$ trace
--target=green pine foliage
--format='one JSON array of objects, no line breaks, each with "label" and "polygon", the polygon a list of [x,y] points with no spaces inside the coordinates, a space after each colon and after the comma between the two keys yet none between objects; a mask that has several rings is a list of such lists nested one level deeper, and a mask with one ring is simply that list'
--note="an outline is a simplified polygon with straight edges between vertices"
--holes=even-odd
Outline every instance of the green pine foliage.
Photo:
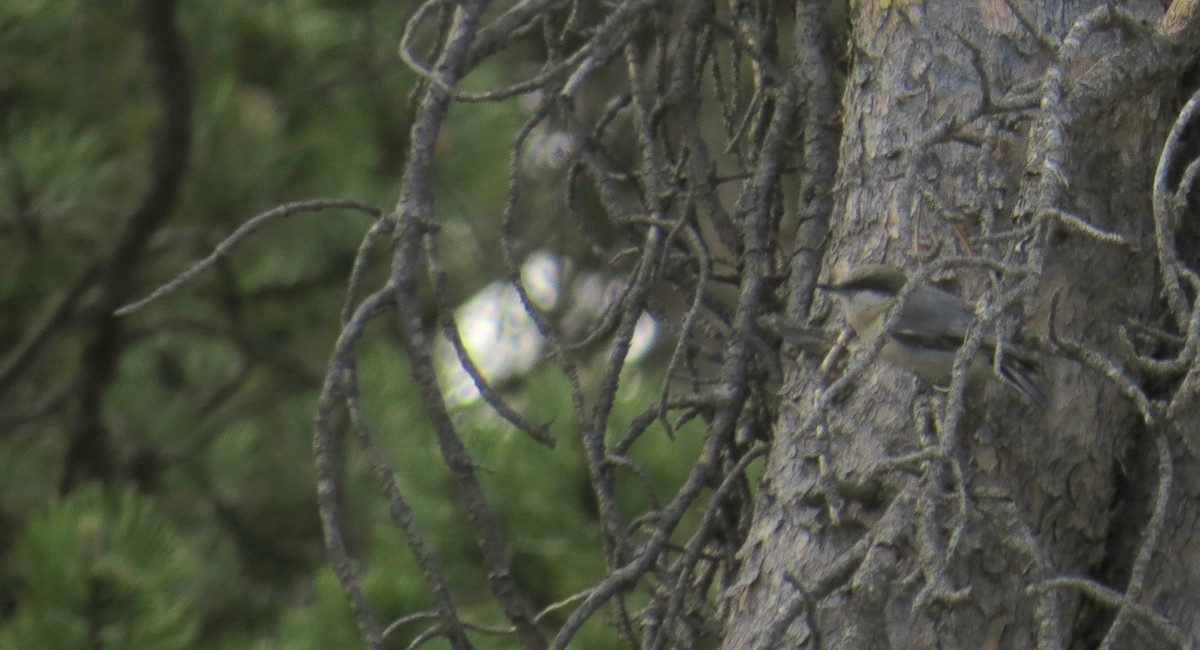
[{"label": "green pine foliage", "polygon": [[[121,469],[111,485],[84,484],[63,495],[61,482],[82,351],[91,331],[86,313],[60,330],[0,402],[0,649],[283,648],[297,650],[362,647],[342,588],[327,567],[316,505],[311,433],[317,390],[337,331],[350,260],[369,222],[359,214],[329,213],[299,217],[257,234],[200,281],[128,319],[117,376],[104,394],[104,419]],[[179,202],[136,274],[141,293],[185,269],[246,218],[280,203],[317,196],[355,196],[388,209],[395,201],[403,166],[414,76],[397,58],[395,44],[412,7],[405,3],[212,1],[180,4],[178,23],[187,43],[193,94],[192,150]],[[144,192],[161,110],[142,48],[135,1],[85,3],[15,0],[0,3],[0,358],[22,340],[101,256]],[[518,380],[512,404],[534,421],[551,422],[558,447],[541,447],[476,403],[457,412],[485,488],[511,534],[516,577],[541,608],[600,581],[606,568],[577,428],[561,373],[541,366]],[[504,624],[487,584],[480,554],[411,382],[395,328],[376,323],[368,331],[359,353],[365,408],[374,432],[466,618],[487,625]],[[516,99],[483,111],[454,110],[440,146],[440,231],[455,304],[491,282],[501,269],[497,243],[508,180],[510,141],[528,110]],[[349,438],[344,446],[348,543],[363,565],[366,591],[385,621],[430,608],[427,586],[367,464]],[[618,498],[632,511],[678,487],[702,444],[700,428],[683,428],[674,443],[654,429],[634,449],[652,482],[625,481]],[[533,52],[514,46],[505,62],[493,61],[467,79],[470,90],[512,83],[537,68]],[[530,184],[528,231],[553,222],[562,202]],[[658,399],[657,392],[630,389],[617,402],[613,427],[626,424]],[[618,639],[600,621],[592,621],[572,647],[611,648]],[[512,648],[512,637],[471,633],[479,648]],[[389,642],[402,648],[430,623],[401,626]],[[382,243],[367,282],[386,272],[387,244]],[[563,622],[566,612],[551,615],[548,628]],[[570,240],[536,244],[571,249]]]},{"label": "green pine foliage", "polygon": [[10,552],[20,607],[0,632],[3,648],[73,649],[98,646],[115,650],[157,648],[164,650],[195,647],[199,626],[195,577],[200,574],[201,555],[159,514],[153,500],[128,491],[112,495],[94,487],[76,492],[29,519]]}]

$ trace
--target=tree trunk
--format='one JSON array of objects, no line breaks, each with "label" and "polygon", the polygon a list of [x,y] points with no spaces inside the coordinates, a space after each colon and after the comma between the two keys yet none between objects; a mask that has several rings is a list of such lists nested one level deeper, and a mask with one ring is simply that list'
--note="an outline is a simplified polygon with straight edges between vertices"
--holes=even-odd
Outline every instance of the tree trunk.
[{"label": "tree trunk", "polygon": [[[731,591],[725,647],[904,648],[1173,647],[1197,639],[1200,563],[1196,540],[1194,406],[1180,372],[1155,386],[1123,350],[1121,328],[1131,320],[1183,333],[1187,318],[1175,319],[1164,306],[1151,194],[1160,151],[1177,108],[1180,56],[1164,45],[1172,34],[1157,2],[1133,2],[1140,26],[1115,13],[1093,12],[1099,2],[851,2],[850,59],[842,102],[843,128],[832,207],[831,245],[822,275],[837,278],[857,264],[879,261],[956,276],[963,295],[980,307],[985,330],[1012,336],[1020,322],[1041,342],[1048,407],[1041,410],[1005,388],[955,384],[948,393],[925,390],[908,372],[854,353],[847,367],[866,361],[865,374],[842,389],[814,379],[816,360],[804,359],[791,369],[737,584]],[[1169,416],[1162,407],[1169,399],[1179,407]],[[1099,354],[1090,358],[1071,341]],[[1141,63],[1156,68],[1127,73]],[[818,296],[814,314],[826,314]]]}]

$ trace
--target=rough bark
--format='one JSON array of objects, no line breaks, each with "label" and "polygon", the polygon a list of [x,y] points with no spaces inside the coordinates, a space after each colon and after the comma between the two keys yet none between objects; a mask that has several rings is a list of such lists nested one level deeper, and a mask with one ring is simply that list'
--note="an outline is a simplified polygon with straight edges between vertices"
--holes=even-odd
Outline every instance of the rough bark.
[{"label": "rough bark", "polygon": [[[1196,603],[1195,513],[1192,507],[1194,455],[1183,451],[1189,434],[1148,431],[1146,412],[1120,383],[1051,344],[1044,374],[1052,404],[1041,411],[998,388],[963,397],[961,381],[946,394],[929,394],[902,371],[855,356],[848,375],[863,375],[827,391],[805,362],[792,369],[742,562],[724,647],[917,648],[948,647],[1024,648],[1106,643],[1113,647],[1175,645],[1200,631],[1187,603]],[[844,119],[826,274],[836,276],[858,263],[883,260],[934,273],[955,269],[965,294],[1000,312],[983,325],[1009,332],[1022,320],[1042,339],[1063,337],[1117,356],[1120,326],[1129,321],[1152,323],[1161,317],[1150,194],[1159,151],[1176,108],[1176,88],[1162,75],[1183,60],[1157,30],[1154,3],[1141,3],[1141,26],[1119,13],[1089,15],[1094,3],[1010,3],[986,0],[976,3],[855,3],[851,20],[851,60],[843,101]],[[1125,613],[1092,590],[1101,583],[1127,594]],[[1169,524],[1149,546],[1158,501]],[[1138,602],[1157,611],[1169,625],[1157,625],[1131,607]],[[1146,68],[1117,74],[1131,59]]]}]

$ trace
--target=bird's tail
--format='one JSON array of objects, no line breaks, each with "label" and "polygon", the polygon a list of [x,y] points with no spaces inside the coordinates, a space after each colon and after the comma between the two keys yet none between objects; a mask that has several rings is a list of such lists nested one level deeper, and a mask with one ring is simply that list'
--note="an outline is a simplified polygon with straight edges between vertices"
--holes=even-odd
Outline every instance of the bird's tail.
[{"label": "bird's tail", "polygon": [[1045,408],[1048,402],[1045,394],[1029,374],[1036,370],[1032,365],[1007,353],[1001,368],[1001,376],[1010,384],[1019,390],[1040,407]]}]

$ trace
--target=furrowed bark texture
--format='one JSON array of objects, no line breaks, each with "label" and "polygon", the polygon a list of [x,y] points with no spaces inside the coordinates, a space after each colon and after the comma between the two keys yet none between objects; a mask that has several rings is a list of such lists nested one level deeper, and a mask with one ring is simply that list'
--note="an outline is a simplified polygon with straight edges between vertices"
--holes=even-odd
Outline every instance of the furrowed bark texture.
[{"label": "furrowed bark texture", "polygon": [[[1175,647],[1196,637],[1197,573],[1194,455],[1182,449],[1189,434],[1152,431],[1119,382],[1060,352],[1044,368],[1051,405],[1041,411],[1000,387],[989,387],[982,398],[962,395],[962,383],[932,397],[904,372],[875,361],[839,396],[829,396],[804,360],[790,375],[737,584],[724,647],[971,648],[1097,647]],[[1116,15],[1082,27],[1078,21],[1099,5],[1085,2],[1046,3],[852,2],[850,60],[843,101],[843,126],[825,275],[838,277],[858,263],[883,261],[929,272],[956,270],[963,294],[982,307],[984,332],[1012,335],[1014,323],[1024,321],[1037,336],[1069,339],[1120,357],[1119,327],[1131,320],[1154,322],[1161,314],[1150,191],[1160,150],[1177,106],[1174,83],[1133,83],[1108,69],[1149,39],[1149,28]],[[1162,8],[1135,2],[1134,15],[1152,26]],[[1158,539],[1146,544],[1157,501],[1166,522]],[[1109,240],[1068,221],[1073,216],[1124,241]],[[1107,585],[1127,600],[1104,602],[1094,585]],[[1138,603],[1156,611],[1164,621],[1134,612]]]}]

